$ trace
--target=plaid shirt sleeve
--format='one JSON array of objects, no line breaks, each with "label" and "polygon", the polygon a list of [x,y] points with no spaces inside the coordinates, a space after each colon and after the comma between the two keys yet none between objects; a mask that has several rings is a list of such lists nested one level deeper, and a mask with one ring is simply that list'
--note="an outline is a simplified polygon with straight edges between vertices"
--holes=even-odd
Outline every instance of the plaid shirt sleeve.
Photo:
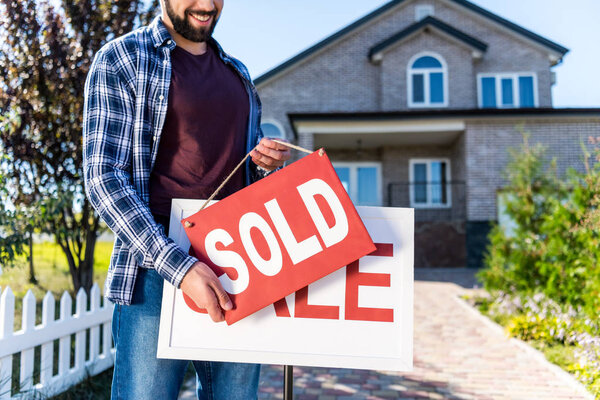
[{"label": "plaid shirt sleeve", "polygon": [[133,88],[129,86],[105,52],[101,50],[94,60],[86,81],[85,90],[83,138],[84,164],[84,177],[86,193],[92,205],[116,236],[123,241],[138,264],[145,267],[154,267],[160,275],[174,286],[179,287],[187,271],[198,260],[189,255],[164,234],[164,230],[154,221],[149,208],[140,196],[134,185],[132,172],[135,167],[132,163],[133,142],[135,115],[135,98]]}]

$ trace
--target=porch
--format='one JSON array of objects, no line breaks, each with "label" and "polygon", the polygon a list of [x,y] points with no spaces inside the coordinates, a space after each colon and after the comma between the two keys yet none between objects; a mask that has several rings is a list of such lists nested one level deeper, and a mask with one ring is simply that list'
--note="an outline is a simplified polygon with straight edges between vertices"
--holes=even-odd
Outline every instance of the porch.
[{"label": "porch", "polygon": [[393,120],[377,117],[372,119],[326,120],[306,120],[294,122],[300,145],[316,148],[324,148],[355,205],[415,208],[415,267],[462,267],[466,265],[466,202],[464,122],[457,119],[433,120],[429,119]]}]

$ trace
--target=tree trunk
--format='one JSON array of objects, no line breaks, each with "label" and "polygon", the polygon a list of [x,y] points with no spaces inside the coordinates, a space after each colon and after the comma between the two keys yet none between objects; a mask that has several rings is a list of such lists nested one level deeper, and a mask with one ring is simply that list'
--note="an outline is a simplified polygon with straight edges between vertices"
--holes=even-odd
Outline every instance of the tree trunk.
[{"label": "tree trunk", "polygon": [[57,241],[66,257],[68,264],[70,273],[72,280],[75,295],[81,287],[81,283],[79,274],[78,267],[75,263],[75,258],[74,260],[73,254],[69,246],[68,239],[65,237],[61,237],[60,238],[58,234],[56,237]]},{"label": "tree trunk", "polygon": [[90,228],[86,234],[86,238],[84,259],[82,261],[79,268],[80,269],[81,283],[88,293],[93,284],[94,276],[94,254],[97,237],[97,230],[94,223]]},{"label": "tree trunk", "polygon": [[37,284],[37,280],[35,276],[34,266],[33,255],[33,230],[31,229],[29,230],[28,231],[28,240],[29,252],[28,256],[29,266],[29,282],[33,284]]}]

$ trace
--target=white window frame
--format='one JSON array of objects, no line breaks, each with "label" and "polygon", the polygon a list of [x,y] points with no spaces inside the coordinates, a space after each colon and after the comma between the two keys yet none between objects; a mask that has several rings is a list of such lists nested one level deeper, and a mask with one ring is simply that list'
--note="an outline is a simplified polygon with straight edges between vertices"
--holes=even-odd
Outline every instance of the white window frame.
[{"label": "white window frame", "polygon": [[[447,64],[444,58],[439,54],[434,52],[426,51],[415,54],[410,60],[407,65],[407,92],[408,106],[411,108],[430,108],[448,107],[449,100],[448,81],[449,80]],[[443,93],[444,99],[443,103],[431,103],[430,98],[430,74],[433,72],[442,72],[443,82]],[[421,73],[425,75],[424,84],[424,103],[417,103],[413,102],[412,93],[413,95],[413,81],[412,76],[415,74],[421,74]],[[429,56],[437,59],[441,64],[443,68],[425,68],[413,69],[412,66],[416,60],[425,56]]]},{"label": "white window frame", "polygon": [[[452,187],[450,177],[451,179],[451,168],[450,159],[446,158],[411,158],[409,161],[409,180],[410,184],[409,186],[410,206],[413,208],[452,208]],[[447,166],[446,169],[446,192],[447,202],[444,204],[430,202],[432,198],[431,189],[432,188],[431,181],[431,169],[430,165],[434,162],[445,162]],[[414,200],[414,164],[427,164],[427,203],[415,203]]]},{"label": "white window frame", "polygon": [[349,168],[350,176],[350,193],[348,193],[352,202],[356,205],[358,205],[358,168],[363,167],[376,167],[376,175],[377,205],[382,207],[382,180],[381,163],[377,162],[332,162],[333,168],[342,167]]},{"label": "white window frame", "polygon": [[[491,77],[495,78],[496,102],[496,108],[520,108],[519,81],[520,77],[533,77],[533,90],[534,106],[535,108],[539,107],[538,96],[538,92],[537,73],[533,72],[512,72],[510,73],[481,73],[477,74],[478,104],[479,108],[483,108],[483,100],[482,79]],[[502,105],[502,87],[501,85],[502,79],[512,79],[513,95],[513,105]]]},{"label": "white window frame", "polygon": [[434,5],[430,4],[421,4],[423,5],[419,5],[415,6],[415,21],[419,21],[429,16],[433,16],[434,14]]},{"label": "white window frame", "polygon": [[282,124],[277,121],[273,119],[268,118],[266,119],[261,120],[261,130],[263,124],[272,124],[276,126],[280,131],[282,134],[283,135],[279,138],[286,139],[286,132]]}]

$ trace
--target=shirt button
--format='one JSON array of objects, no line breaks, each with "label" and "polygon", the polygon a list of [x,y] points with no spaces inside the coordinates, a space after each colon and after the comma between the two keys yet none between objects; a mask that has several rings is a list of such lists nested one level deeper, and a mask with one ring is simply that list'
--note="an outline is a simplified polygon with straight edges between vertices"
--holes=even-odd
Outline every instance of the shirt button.
[{"label": "shirt button", "polygon": [[168,40],[167,43],[168,44],[170,45],[172,42],[171,40]]},{"label": "shirt button", "polygon": [[166,60],[163,60],[163,65],[167,65],[168,61],[169,60],[164,59]]},{"label": "shirt button", "polygon": [[159,100],[162,100],[160,101],[164,100],[164,96],[162,95],[160,95],[159,98]]}]

